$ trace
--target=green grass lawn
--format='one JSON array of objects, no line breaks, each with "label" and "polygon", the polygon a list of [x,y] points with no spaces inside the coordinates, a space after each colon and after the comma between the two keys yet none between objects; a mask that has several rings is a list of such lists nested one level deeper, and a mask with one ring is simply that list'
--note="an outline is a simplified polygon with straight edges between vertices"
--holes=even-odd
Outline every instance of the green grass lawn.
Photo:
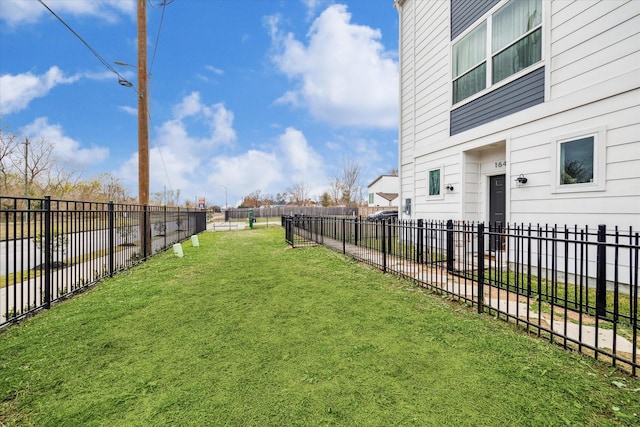
[{"label": "green grass lawn", "polygon": [[334,425],[349,426],[381,426],[404,425],[429,426],[576,426],[639,425],[640,382],[592,359],[573,354],[520,332],[513,326],[449,302],[392,275],[385,275],[321,247],[292,249],[285,244],[282,228],[200,234],[200,248],[184,243],[185,258],[175,258],[171,252],[160,254],[135,268],[103,282],[91,290],[0,333],[0,426],[296,426]]}]

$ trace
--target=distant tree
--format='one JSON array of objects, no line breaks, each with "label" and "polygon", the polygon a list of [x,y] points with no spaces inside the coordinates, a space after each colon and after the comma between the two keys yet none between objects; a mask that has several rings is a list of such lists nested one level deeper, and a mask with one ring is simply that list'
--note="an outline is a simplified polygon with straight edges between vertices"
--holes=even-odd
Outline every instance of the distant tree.
[{"label": "distant tree", "polygon": [[334,203],[331,196],[330,196],[328,192],[324,192],[321,196],[321,198],[320,202],[321,206],[326,207],[334,206]]},{"label": "distant tree", "polygon": [[361,168],[359,164],[346,159],[342,165],[342,169],[340,175],[332,178],[330,181],[330,189],[332,197],[336,197],[339,193],[339,202],[347,206],[356,206],[362,203],[364,188],[361,182]]},{"label": "distant tree", "polygon": [[288,195],[285,191],[284,193],[277,193],[275,197],[275,204],[278,205],[285,205],[287,201]]},{"label": "distant tree", "polygon": [[334,177],[330,179],[329,186],[329,195],[334,206],[339,205],[341,201],[342,197],[342,185],[339,177]]},{"label": "distant tree", "polygon": [[12,164],[11,159],[17,147],[17,135],[13,134],[7,134],[0,129],[0,193],[8,195],[12,195],[13,191],[11,191],[16,177],[15,171],[12,168]]},{"label": "distant tree", "polygon": [[47,235],[43,232],[38,233],[33,239],[33,241],[39,250],[49,253],[49,261],[54,269],[64,266],[64,262],[62,258],[64,255],[68,241],[67,234],[55,228],[50,231],[49,236],[48,248],[46,245]]},{"label": "distant tree", "polygon": [[121,202],[125,202],[129,197],[126,189],[121,179],[109,173],[104,173],[99,175],[96,179],[100,184],[102,193],[106,201]]},{"label": "distant tree", "polygon": [[[167,190],[166,189],[160,192],[153,192],[150,196],[150,203],[155,205],[166,206],[179,206],[180,202],[180,189],[175,190],[171,189]],[[189,203],[192,201],[188,200],[184,203]]]},{"label": "distant tree", "polygon": [[286,190],[290,196],[290,202],[298,206],[304,206],[309,197],[309,190],[304,183],[300,182],[293,185]]},{"label": "distant tree", "polygon": [[273,205],[277,204],[276,201],[276,196],[275,196],[271,194],[263,194],[261,202],[261,206],[267,207],[271,207]]},{"label": "distant tree", "polygon": [[[96,185],[90,181],[84,183],[85,185],[79,185],[81,176],[79,172],[68,165],[64,165],[59,162],[53,162],[52,166],[46,173],[46,177],[41,187],[44,194],[48,194],[55,198],[67,198],[87,200],[96,200],[96,196],[100,197],[102,195],[100,185]],[[88,187],[93,187],[91,193],[79,195],[78,190]],[[90,199],[86,199],[87,195]]]},{"label": "distant tree", "polygon": [[243,198],[243,200],[239,207],[242,208],[259,208],[262,204],[261,190],[258,189]]},{"label": "distant tree", "polygon": [[36,141],[31,141],[27,138],[19,145],[23,145],[18,149],[14,150],[11,160],[12,164],[16,171],[22,171],[25,177],[25,182],[29,195],[43,196],[48,188],[50,183],[47,179],[47,174],[53,167],[56,160],[53,155],[53,151],[54,147],[53,143],[42,138]]}]

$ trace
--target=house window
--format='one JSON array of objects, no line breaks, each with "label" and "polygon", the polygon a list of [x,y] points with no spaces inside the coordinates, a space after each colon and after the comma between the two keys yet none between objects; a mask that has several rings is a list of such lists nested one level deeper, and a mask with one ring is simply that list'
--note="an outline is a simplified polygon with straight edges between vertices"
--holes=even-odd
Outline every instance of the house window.
[{"label": "house window", "polygon": [[429,196],[439,196],[440,194],[440,169],[437,169],[429,171]]},{"label": "house window", "polygon": [[371,193],[369,195],[369,204],[373,204],[374,202],[374,195],[375,194]]},{"label": "house window", "polygon": [[542,27],[542,0],[510,0],[494,13],[481,21],[469,32],[452,45],[452,100],[455,104],[541,61],[542,55],[541,41]]},{"label": "house window", "polygon": [[493,15],[492,28],[492,83],[496,83],[541,60],[541,0],[511,0]]},{"label": "house window", "polygon": [[427,199],[443,199],[444,197],[443,183],[444,173],[444,167],[440,165],[440,167],[429,169],[427,173],[428,186],[427,191]]},{"label": "house window", "polygon": [[552,192],[557,193],[601,191],[606,190],[605,170],[606,166],[606,127],[600,127],[580,133],[575,133],[559,138],[552,142],[552,169],[553,183]]},{"label": "house window", "polygon": [[486,23],[484,22],[453,46],[453,102],[456,103],[482,90],[486,87],[486,45],[487,41],[486,28]]},{"label": "house window", "polygon": [[594,182],[594,136],[591,136],[583,138],[559,143],[560,158],[559,171],[560,185],[568,185],[590,183]]}]

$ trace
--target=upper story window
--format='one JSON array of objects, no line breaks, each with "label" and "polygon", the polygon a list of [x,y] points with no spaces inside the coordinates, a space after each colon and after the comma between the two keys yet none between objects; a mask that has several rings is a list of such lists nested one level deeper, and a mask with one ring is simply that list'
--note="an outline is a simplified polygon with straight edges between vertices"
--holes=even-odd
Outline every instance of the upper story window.
[{"label": "upper story window", "polygon": [[452,57],[453,105],[479,92],[540,61],[542,57],[542,45],[541,41],[542,25],[541,0],[510,0],[495,12],[484,19],[472,30],[455,42],[452,47]]}]

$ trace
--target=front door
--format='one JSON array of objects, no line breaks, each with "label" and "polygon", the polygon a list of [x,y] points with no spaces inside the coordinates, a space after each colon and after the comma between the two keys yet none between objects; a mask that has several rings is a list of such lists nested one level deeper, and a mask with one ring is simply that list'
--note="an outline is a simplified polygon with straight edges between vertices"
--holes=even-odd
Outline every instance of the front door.
[{"label": "front door", "polygon": [[505,222],[505,209],[506,205],[505,192],[505,174],[490,177],[489,204],[489,230],[491,234],[489,241],[489,247],[491,251],[501,250],[502,246],[502,240],[498,234],[493,234],[502,232]]}]

